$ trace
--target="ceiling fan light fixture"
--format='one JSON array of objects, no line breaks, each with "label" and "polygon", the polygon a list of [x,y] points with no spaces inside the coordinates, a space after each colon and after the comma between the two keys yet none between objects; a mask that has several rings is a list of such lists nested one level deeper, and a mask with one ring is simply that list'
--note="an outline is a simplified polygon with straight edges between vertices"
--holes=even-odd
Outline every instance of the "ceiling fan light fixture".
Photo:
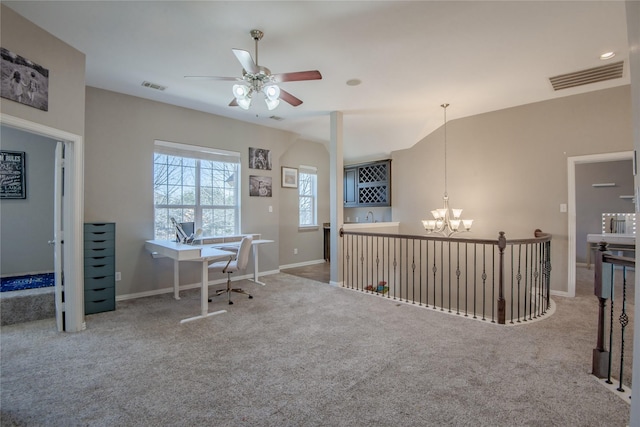
[{"label": "ceiling fan light fixture", "polygon": [[238,100],[243,99],[249,97],[250,88],[245,85],[235,84],[232,89],[234,97]]},{"label": "ceiling fan light fixture", "polygon": [[281,100],[277,99],[272,100],[268,98],[265,98],[265,102],[267,106],[268,110],[272,110],[276,108],[279,105],[280,101]]},{"label": "ceiling fan light fixture", "polygon": [[245,85],[235,84],[237,85],[233,85],[233,94],[239,107],[245,110],[248,110],[251,104],[251,88]]},{"label": "ceiling fan light fixture", "polygon": [[267,99],[273,101],[278,100],[280,95],[280,88],[276,85],[269,85],[264,87],[263,91]]}]

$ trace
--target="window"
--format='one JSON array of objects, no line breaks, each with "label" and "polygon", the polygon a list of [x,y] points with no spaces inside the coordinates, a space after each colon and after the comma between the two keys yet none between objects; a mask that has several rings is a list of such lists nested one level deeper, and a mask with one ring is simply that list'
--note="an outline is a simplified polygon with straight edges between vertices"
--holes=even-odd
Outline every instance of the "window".
[{"label": "window", "polygon": [[317,226],[317,169],[314,167],[301,165],[299,169],[299,179],[298,183],[299,193],[299,226],[302,227]]},{"label": "window", "polygon": [[172,240],[176,237],[171,218],[178,222],[195,222],[195,229],[201,228],[204,236],[221,236],[238,234],[240,227],[240,191],[239,187],[240,165],[240,153],[161,141],[156,141],[154,152],[154,214],[155,224],[154,229],[155,239]]}]

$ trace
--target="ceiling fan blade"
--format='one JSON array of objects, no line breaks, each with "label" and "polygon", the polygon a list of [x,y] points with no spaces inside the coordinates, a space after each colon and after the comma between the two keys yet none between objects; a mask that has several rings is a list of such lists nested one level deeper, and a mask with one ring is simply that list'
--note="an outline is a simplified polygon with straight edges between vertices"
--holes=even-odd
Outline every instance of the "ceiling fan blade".
[{"label": "ceiling fan blade", "polygon": [[238,104],[236,98],[234,98],[228,105],[232,107],[237,106],[238,106]]},{"label": "ceiling fan blade", "polygon": [[311,70],[309,71],[274,74],[272,76],[275,82],[279,83],[284,82],[294,81],[315,80],[322,79],[321,73],[317,70]]},{"label": "ceiling fan blade", "polygon": [[260,70],[253,60],[249,52],[244,50],[238,49],[232,49],[233,52],[245,71],[251,74],[257,74]]},{"label": "ceiling fan blade", "polygon": [[279,98],[290,104],[295,107],[298,106],[303,103],[303,101],[284,90],[280,88],[280,96]]},{"label": "ceiling fan blade", "polygon": [[192,80],[208,80],[229,81],[241,81],[242,79],[234,77],[230,77],[210,76],[184,76],[185,79]]}]

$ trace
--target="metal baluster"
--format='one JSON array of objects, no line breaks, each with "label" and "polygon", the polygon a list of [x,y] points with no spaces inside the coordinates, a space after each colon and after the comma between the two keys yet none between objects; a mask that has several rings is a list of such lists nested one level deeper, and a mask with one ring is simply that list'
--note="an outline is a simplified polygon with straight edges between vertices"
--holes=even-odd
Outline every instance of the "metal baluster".
[{"label": "metal baluster", "polygon": [[437,285],[436,276],[437,269],[436,264],[436,242],[434,239],[433,244],[433,265],[432,269],[433,275],[433,295],[434,299],[433,304],[433,308],[436,309],[437,298],[436,295],[436,289]]},{"label": "metal baluster", "polygon": [[473,281],[474,289],[473,294],[474,292],[473,303],[473,318],[477,320],[477,311],[476,313],[477,305],[477,245],[478,244],[474,243],[474,268]]},{"label": "metal baluster", "polygon": [[416,266],[415,259],[415,239],[412,239],[412,243],[411,247],[412,253],[412,301],[413,299],[412,304],[415,304],[415,270]]},{"label": "metal baluster", "polygon": [[441,303],[440,310],[444,312],[444,282],[443,284],[444,278],[444,256],[443,247],[444,243],[442,240],[440,243],[440,274],[441,296]]},{"label": "metal baluster", "polygon": [[608,367],[608,371],[606,383],[609,384],[613,384],[611,380],[612,364],[612,355],[613,333],[613,329],[614,321],[613,323],[614,313],[614,272],[615,268],[611,268],[611,273],[610,299],[610,317],[609,340],[609,344]]},{"label": "metal baluster", "polygon": [[616,389],[621,392],[625,391],[622,385],[623,381],[624,355],[625,333],[625,329],[629,322],[629,319],[626,313],[626,266],[622,266],[623,282],[623,292],[622,307],[622,311],[620,315],[619,320],[621,327],[620,362],[619,387]]},{"label": "metal baluster", "polygon": [[485,316],[486,294],[486,281],[487,277],[486,270],[486,244],[483,244],[483,271],[482,275],[483,285],[483,289],[482,310],[482,320],[486,320]]},{"label": "metal baluster", "polygon": [[468,247],[469,247],[468,243],[465,243],[465,293],[464,291],[465,299],[465,317],[468,317],[468,299],[469,301],[468,292],[468,278],[469,274],[468,265]]},{"label": "metal baluster", "polygon": [[456,294],[456,314],[460,314],[459,308],[460,302],[459,304],[460,294],[460,273],[461,275],[460,266],[460,245],[457,241],[456,246],[457,263],[456,272],[457,283]]}]

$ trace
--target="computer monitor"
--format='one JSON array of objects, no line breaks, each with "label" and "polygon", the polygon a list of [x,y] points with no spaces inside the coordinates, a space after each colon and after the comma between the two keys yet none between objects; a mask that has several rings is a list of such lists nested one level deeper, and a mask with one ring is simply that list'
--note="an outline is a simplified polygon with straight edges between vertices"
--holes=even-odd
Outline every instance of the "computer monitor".
[{"label": "computer monitor", "polygon": [[[187,237],[191,237],[194,235],[195,227],[194,222],[182,222],[178,224],[182,229]],[[179,242],[183,241],[183,240],[177,232],[176,237],[177,241]]]}]

